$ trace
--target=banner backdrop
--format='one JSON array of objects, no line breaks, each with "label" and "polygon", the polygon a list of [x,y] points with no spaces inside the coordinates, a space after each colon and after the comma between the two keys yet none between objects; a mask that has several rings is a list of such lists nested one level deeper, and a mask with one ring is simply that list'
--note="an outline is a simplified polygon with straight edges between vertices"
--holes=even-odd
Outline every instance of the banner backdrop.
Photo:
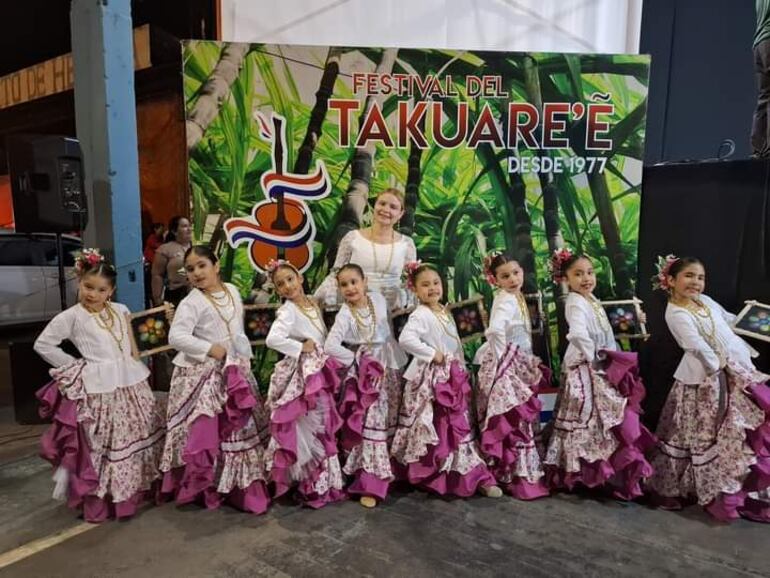
[{"label": "banner backdrop", "polygon": [[[591,256],[598,276],[597,296],[623,298],[634,294],[649,58],[643,55],[573,54],[270,45],[193,41],[183,44],[189,170],[195,239],[212,244],[221,253],[223,276],[239,286],[245,297],[265,280],[259,272],[279,249],[303,270],[311,292],[327,274],[342,233],[369,224],[371,201],[376,193],[391,186],[406,191],[407,208],[399,230],[413,237],[420,259],[437,265],[446,280],[449,301],[457,301],[481,293],[490,305],[492,292],[482,275],[482,257],[495,248],[515,255],[526,271],[526,290],[542,290],[550,322],[546,328],[553,345],[557,340],[556,303],[565,288],[552,285],[546,265],[550,252],[565,245]],[[258,352],[262,383],[271,364],[270,353]]]}]

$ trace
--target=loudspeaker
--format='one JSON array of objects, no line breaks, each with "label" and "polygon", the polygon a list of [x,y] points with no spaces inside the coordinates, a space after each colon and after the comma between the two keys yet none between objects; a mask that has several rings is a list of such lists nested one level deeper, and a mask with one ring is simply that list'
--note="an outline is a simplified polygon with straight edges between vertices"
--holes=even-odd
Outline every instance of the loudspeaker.
[{"label": "loudspeaker", "polygon": [[47,135],[13,135],[8,137],[8,165],[10,177],[16,231],[30,233],[40,232],[67,233],[82,230],[87,223],[87,204],[85,194],[81,151],[77,140],[68,137]]}]

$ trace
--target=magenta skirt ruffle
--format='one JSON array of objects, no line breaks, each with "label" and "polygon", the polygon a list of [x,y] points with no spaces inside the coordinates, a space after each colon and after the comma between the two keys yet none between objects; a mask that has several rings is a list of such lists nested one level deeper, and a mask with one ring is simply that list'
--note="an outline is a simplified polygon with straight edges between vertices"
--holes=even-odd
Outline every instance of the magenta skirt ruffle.
[{"label": "magenta skirt ruffle", "polygon": [[445,460],[460,448],[461,443],[470,435],[471,429],[467,416],[469,400],[471,389],[467,373],[455,359],[450,364],[449,381],[434,383],[434,415],[433,422],[439,441],[437,445],[429,446],[426,454],[418,461],[403,465],[394,460],[393,469],[399,479],[406,479],[409,483],[442,495],[452,495],[462,497],[469,497],[476,493],[480,487],[496,486],[496,480],[485,465],[478,465],[463,475],[457,471],[439,471]]},{"label": "magenta skirt ruffle", "polygon": [[[537,395],[541,388],[549,386],[551,381],[551,370],[541,363],[539,367],[542,376],[538,383],[526,384],[532,390],[532,394],[524,403],[512,408],[507,413],[489,418],[488,427],[480,434],[480,450],[491,462],[490,469],[497,479],[504,479],[513,470],[518,458],[521,444],[533,444],[532,433],[533,429],[539,422],[542,405]],[[515,476],[512,482],[501,484],[502,489],[518,499],[531,500],[549,495],[549,490],[543,481],[531,482]],[[514,367],[521,354],[517,347],[509,344],[496,371],[495,382]]]},{"label": "magenta skirt ruffle", "polygon": [[609,459],[587,463],[583,461],[580,472],[565,472],[553,466],[546,466],[546,479],[549,487],[556,489],[565,487],[571,490],[576,484],[592,488],[608,485],[617,499],[631,500],[643,495],[641,484],[644,479],[652,475],[653,469],[644,455],[656,446],[656,437],[640,422],[641,403],[645,396],[645,389],[638,372],[637,353],[605,350],[606,362],[605,369],[607,380],[620,394],[628,400],[625,409],[623,422],[610,430],[620,444]]},{"label": "magenta skirt ruffle", "polygon": [[167,495],[173,495],[177,504],[181,505],[200,501],[209,509],[218,508],[224,500],[240,510],[260,515],[268,510],[270,500],[265,482],[258,479],[245,488],[237,488],[223,496],[216,489],[216,473],[221,443],[234,433],[244,428],[252,415],[252,411],[258,402],[251,390],[251,386],[237,365],[230,365],[224,369],[227,398],[222,412],[214,416],[201,415],[191,423],[183,455],[184,466],[165,472],[160,492]]},{"label": "magenta skirt ruffle", "polygon": [[749,497],[749,493],[762,492],[770,488],[770,388],[766,384],[758,383],[747,388],[747,394],[756,405],[761,408],[765,415],[765,420],[757,429],[746,432],[746,441],[756,455],[757,461],[751,468],[741,490],[733,494],[721,494],[705,507],[710,514],[721,521],[728,521],[743,517],[755,521],[770,522],[770,502],[758,500]]},{"label": "magenta skirt ruffle", "polygon": [[[278,447],[274,453],[271,478],[275,486],[274,496],[278,497],[288,492],[293,485],[290,469],[297,461],[297,420],[320,404],[327,409],[325,419],[325,429],[319,439],[323,446],[327,457],[336,456],[338,452],[336,437],[343,424],[342,420],[336,408],[333,394],[338,390],[340,364],[332,358],[328,358],[320,371],[307,377],[303,394],[286,404],[275,409],[271,415],[270,432]],[[347,497],[345,491],[331,488],[323,494],[317,493],[315,486],[322,471],[321,464],[316,464],[310,476],[298,482],[297,490],[300,500],[304,505],[317,509],[329,503],[342,500]]]},{"label": "magenta skirt ruffle", "polygon": [[339,413],[343,423],[340,433],[340,444],[342,448],[349,451],[363,442],[363,432],[367,410],[378,400],[380,393],[380,388],[384,370],[382,364],[370,355],[364,353],[358,360],[358,375],[348,377],[344,380],[343,397],[339,406]]},{"label": "magenta skirt ruffle", "polygon": [[54,380],[36,392],[36,396],[40,403],[39,414],[44,419],[52,419],[52,424],[41,437],[41,457],[56,467],[61,467],[68,471],[69,478],[67,504],[70,508],[82,510],[84,519],[88,522],[99,523],[111,518],[123,519],[132,517],[143,503],[154,498],[155,490],[137,492],[130,499],[115,503],[107,496],[101,498],[93,494],[99,487],[99,478],[92,464],[91,453],[83,427],[77,420],[77,403],[60,394],[58,382]]}]

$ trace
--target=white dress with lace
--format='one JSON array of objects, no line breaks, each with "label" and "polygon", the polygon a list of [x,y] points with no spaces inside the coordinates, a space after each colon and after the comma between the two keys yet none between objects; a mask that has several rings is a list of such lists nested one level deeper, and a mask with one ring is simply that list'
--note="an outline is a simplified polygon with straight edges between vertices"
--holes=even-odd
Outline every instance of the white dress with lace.
[{"label": "white dress with lace", "polygon": [[[413,296],[406,291],[401,280],[401,276],[405,263],[416,260],[416,248],[413,240],[408,236],[396,233],[394,243],[381,244],[370,241],[357,229],[345,235],[341,240],[333,268],[335,270],[349,263],[359,264],[367,277],[369,291],[381,293],[385,298],[390,310],[406,307],[413,304]],[[335,273],[331,272],[314,293],[314,297],[323,305],[329,307],[341,304],[342,300],[338,290]]]}]

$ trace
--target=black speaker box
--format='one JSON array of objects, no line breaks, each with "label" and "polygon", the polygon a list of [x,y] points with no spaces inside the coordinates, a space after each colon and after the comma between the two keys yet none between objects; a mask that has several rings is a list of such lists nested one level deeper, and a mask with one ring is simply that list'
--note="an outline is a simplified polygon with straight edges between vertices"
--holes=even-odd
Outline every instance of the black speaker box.
[{"label": "black speaker box", "polygon": [[8,137],[8,161],[16,231],[30,233],[40,232],[67,233],[82,230],[87,222],[87,205],[85,193],[81,152],[78,141],[69,137],[45,135],[13,135]]}]

